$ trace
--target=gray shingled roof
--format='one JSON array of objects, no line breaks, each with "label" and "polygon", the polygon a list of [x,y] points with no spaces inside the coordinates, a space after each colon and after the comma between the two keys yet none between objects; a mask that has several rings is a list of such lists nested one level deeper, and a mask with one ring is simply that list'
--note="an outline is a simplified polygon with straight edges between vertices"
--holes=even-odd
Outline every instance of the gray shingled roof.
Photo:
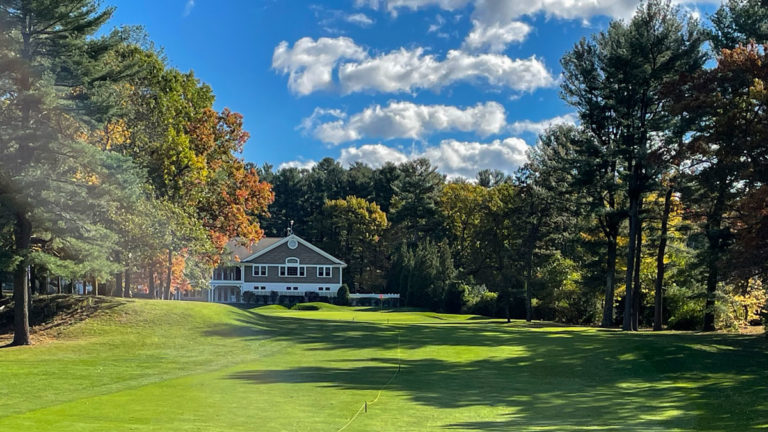
[{"label": "gray shingled roof", "polygon": [[231,239],[226,246],[222,257],[223,261],[238,262],[243,260],[251,255],[276,243],[284,238],[279,237],[265,237],[257,242],[250,245],[250,247],[247,247],[247,241],[240,239]]}]

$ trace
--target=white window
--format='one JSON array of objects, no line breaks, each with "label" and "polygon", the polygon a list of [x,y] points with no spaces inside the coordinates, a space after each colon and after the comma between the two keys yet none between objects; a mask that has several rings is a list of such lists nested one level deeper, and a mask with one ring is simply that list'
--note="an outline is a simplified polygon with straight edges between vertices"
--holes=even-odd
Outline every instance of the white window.
[{"label": "white window", "polygon": [[299,258],[286,258],[286,265],[279,267],[279,275],[282,277],[306,277],[306,266],[299,266]]},{"label": "white window", "polygon": [[332,275],[332,267],[330,266],[318,266],[317,269],[317,276],[320,277],[331,277]]},{"label": "white window", "polygon": [[268,272],[268,267],[265,265],[255,265],[257,266],[253,266],[253,276],[255,276],[266,277]]}]

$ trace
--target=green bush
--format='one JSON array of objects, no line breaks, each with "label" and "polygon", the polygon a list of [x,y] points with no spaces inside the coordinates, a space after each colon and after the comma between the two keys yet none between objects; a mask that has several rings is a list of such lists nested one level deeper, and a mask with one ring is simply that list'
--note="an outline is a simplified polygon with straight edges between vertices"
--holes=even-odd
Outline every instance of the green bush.
[{"label": "green bush", "polygon": [[703,309],[699,306],[698,302],[689,302],[683,304],[680,308],[675,311],[668,321],[668,328],[675,330],[696,330],[700,328],[703,322]]},{"label": "green bush", "polygon": [[485,291],[481,294],[479,299],[467,310],[468,313],[491,317],[495,316],[498,308],[497,303],[498,297],[497,293]]},{"label": "green bush", "polygon": [[251,291],[246,291],[242,296],[244,303],[249,304],[255,304],[256,302],[256,295]]},{"label": "green bush", "polygon": [[294,305],[291,309],[295,310],[308,311],[316,311],[321,309],[318,306],[313,304],[298,303]]},{"label": "green bush", "polygon": [[349,288],[347,284],[342,284],[337,293],[336,304],[342,306],[349,306],[350,302],[350,296],[349,298],[350,293]]}]

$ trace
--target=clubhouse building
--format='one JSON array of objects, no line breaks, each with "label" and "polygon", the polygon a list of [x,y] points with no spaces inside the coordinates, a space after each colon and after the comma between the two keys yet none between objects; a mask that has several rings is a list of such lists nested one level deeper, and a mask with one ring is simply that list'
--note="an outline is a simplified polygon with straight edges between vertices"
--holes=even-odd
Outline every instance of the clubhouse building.
[{"label": "clubhouse building", "polygon": [[221,266],[214,270],[207,301],[222,303],[248,303],[267,304],[280,302],[286,298],[290,301],[313,301],[334,298],[342,284],[342,272],[347,264],[294,234],[284,237],[266,237],[246,248],[236,240],[229,241],[227,255],[223,257]]}]

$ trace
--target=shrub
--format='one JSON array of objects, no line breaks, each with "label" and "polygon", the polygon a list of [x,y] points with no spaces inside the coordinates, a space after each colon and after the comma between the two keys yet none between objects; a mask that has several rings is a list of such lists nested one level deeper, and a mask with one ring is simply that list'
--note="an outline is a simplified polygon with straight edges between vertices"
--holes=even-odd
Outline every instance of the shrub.
[{"label": "shrub", "polygon": [[682,305],[668,320],[668,328],[675,330],[695,330],[700,328],[703,322],[703,309],[695,302],[689,302]]},{"label": "shrub", "polygon": [[317,305],[311,304],[302,303],[298,303],[294,305],[291,309],[295,310],[308,311],[316,311],[320,309]]},{"label": "shrub", "polygon": [[350,293],[349,288],[347,284],[342,284],[337,293],[336,304],[342,306],[348,306],[350,303]]},{"label": "shrub", "polygon": [[468,310],[469,313],[491,317],[496,315],[497,307],[498,294],[497,293],[485,291],[480,296],[476,303]]},{"label": "shrub", "polygon": [[249,304],[255,304],[256,302],[256,295],[251,291],[246,291],[242,296],[244,303]]}]

